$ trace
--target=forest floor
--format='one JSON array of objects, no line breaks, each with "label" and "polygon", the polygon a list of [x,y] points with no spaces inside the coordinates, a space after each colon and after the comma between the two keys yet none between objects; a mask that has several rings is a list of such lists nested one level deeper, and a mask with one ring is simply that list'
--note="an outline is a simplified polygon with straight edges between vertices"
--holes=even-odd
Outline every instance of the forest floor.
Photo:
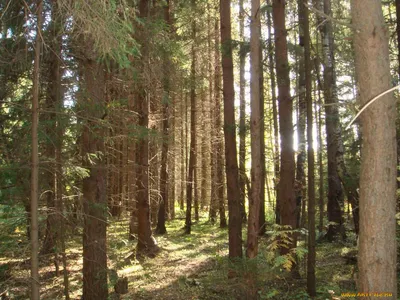
[{"label": "forest floor", "polygon": [[[118,299],[113,291],[116,275],[128,278],[129,294],[121,295],[119,299],[164,299],[168,300],[193,299],[215,300],[220,299],[250,299],[249,293],[255,293],[258,299],[309,299],[306,292],[305,259],[299,261],[299,268],[301,279],[292,279],[286,271],[267,262],[269,240],[266,236],[260,239],[260,254],[257,267],[246,259],[233,267],[227,258],[228,250],[227,229],[221,229],[203,219],[193,225],[191,235],[184,235],[182,228],[185,220],[179,219],[167,223],[168,234],[163,236],[155,236],[162,251],[154,258],[136,259],[127,258],[133,253],[136,242],[128,240],[128,228],[126,220],[114,220],[108,228],[108,247],[110,290],[110,299]],[[339,297],[343,293],[356,291],[352,273],[355,266],[346,263],[343,253],[351,248],[353,244],[333,243],[318,243],[317,248],[317,263],[316,267],[317,285],[317,299],[332,299],[331,290]],[[20,237],[24,233],[13,233],[14,237],[8,246],[4,243],[0,250],[0,293],[7,290],[11,299],[28,299],[29,283],[29,243]],[[75,239],[69,239],[67,252],[71,299],[80,299],[82,283],[82,251],[80,237],[75,235]],[[55,276],[55,266],[52,259],[42,258],[41,263],[41,291],[42,299],[63,299],[63,278],[61,269],[59,276]],[[233,278],[228,279],[228,270],[235,269]],[[257,269],[257,282],[251,281],[256,271]],[[346,299],[356,299],[347,296]]]}]

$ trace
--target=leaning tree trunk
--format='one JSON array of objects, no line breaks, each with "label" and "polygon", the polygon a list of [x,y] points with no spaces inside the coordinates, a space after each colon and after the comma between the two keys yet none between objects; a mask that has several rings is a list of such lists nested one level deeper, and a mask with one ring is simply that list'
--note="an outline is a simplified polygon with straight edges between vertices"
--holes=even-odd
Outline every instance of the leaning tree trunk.
[{"label": "leaning tree trunk", "polygon": [[227,189],[229,218],[229,259],[242,258],[242,240],[240,204],[239,174],[237,158],[236,137],[236,129],[234,103],[234,86],[233,69],[232,48],[231,25],[231,17],[230,0],[221,0],[220,5],[221,43],[223,45],[222,58],[223,82],[224,110],[224,126],[225,148],[225,154]]},{"label": "leaning tree trunk", "polygon": [[[391,299],[397,299],[397,275],[396,260],[397,256],[396,227],[396,179],[397,175],[396,166],[396,101],[392,93],[383,96],[365,110],[361,116],[362,132],[363,136],[360,187],[360,221],[359,254],[358,265],[359,269],[358,290],[364,293],[391,293]],[[391,87],[391,79],[389,59],[389,46],[387,33],[380,0],[352,0],[351,5],[353,25],[355,27],[354,40],[356,69],[361,105],[365,105],[370,99]],[[373,295],[366,299],[377,299]]]}]

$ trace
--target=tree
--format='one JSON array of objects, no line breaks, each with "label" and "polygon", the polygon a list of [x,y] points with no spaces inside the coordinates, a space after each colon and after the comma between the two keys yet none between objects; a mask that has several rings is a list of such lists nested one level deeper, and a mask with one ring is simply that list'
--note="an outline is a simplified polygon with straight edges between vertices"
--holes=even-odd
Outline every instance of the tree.
[{"label": "tree", "polygon": [[315,163],[313,141],[313,112],[312,89],[311,54],[311,44],[309,20],[309,11],[305,7],[306,1],[300,1],[299,4],[302,11],[302,20],[304,32],[304,53],[305,85],[306,92],[305,99],[306,103],[307,125],[307,140],[308,184],[308,248],[307,271],[307,288],[308,294],[312,297],[316,297],[316,290],[315,267],[316,260],[315,239],[315,179],[314,175]]},{"label": "tree", "polygon": [[[268,67],[270,77],[271,85],[272,103],[272,107],[274,135],[274,177],[275,187],[276,193],[278,189],[279,169],[279,138],[278,119],[276,91],[275,66],[274,68],[274,50],[273,43],[271,13],[269,9],[267,12],[267,19],[268,39],[267,43],[268,47],[268,58],[269,62]],[[280,200],[276,197],[275,217],[275,221],[278,225],[280,222],[280,206],[278,200]]]},{"label": "tree", "polygon": [[[339,173],[337,159],[340,144],[340,130],[337,93],[333,46],[334,46],[332,22],[326,21],[320,28],[323,50],[323,66],[324,64],[323,78],[326,121],[327,154],[328,158],[328,202],[327,207],[329,226],[327,236],[331,242],[340,233],[344,234],[342,211],[343,200],[344,196]],[[325,14],[329,16],[332,14],[331,7],[331,0],[323,0],[323,10]]]},{"label": "tree", "polygon": [[[164,85],[163,89],[164,89],[162,114],[163,116],[163,131],[162,150],[161,159],[160,182],[160,201],[158,213],[156,233],[163,234],[167,233],[165,224],[166,216],[166,210],[169,206],[168,205],[168,181],[167,183],[168,176],[167,172],[168,152],[169,144],[170,140],[168,139],[169,135],[169,119],[168,121],[169,113],[170,91],[170,85],[169,74],[167,74],[167,70],[171,70],[171,63],[169,59],[167,51],[165,51],[164,58],[164,70],[165,74],[163,74]],[[170,4],[168,0],[164,8],[164,20],[167,25],[171,25],[170,14]]]},{"label": "tree", "polygon": [[[86,299],[108,299],[107,274],[107,249],[106,238],[107,206],[106,173],[104,158],[105,147],[104,142],[105,128],[101,123],[105,110],[105,91],[97,86],[105,86],[105,74],[103,65],[97,61],[97,56],[92,50],[92,41],[90,36],[86,36],[82,42],[84,45],[84,52],[86,59],[81,61],[83,88],[83,99],[81,99],[81,104],[84,108],[85,114],[82,136],[82,156],[84,159],[84,165],[89,171],[89,176],[83,179],[83,185],[84,228],[83,233],[83,297]],[[94,122],[101,122],[95,127]]]},{"label": "tree", "polygon": [[260,60],[261,48],[260,42],[261,32],[260,15],[259,11],[260,5],[260,0],[252,0],[251,4],[251,28],[250,51],[251,81],[250,87],[251,101],[251,118],[250,122],[251,138],[251,197],[249,201],[248,232],[247,237],[247,249],[246,253],[249,258],[257,257],[258,251],[259,213],[260,213],[262,186],[264,182],[262,179],[262,158],[261,147],[262,143],[261,128],[261,110],[262,106],[260,101],[261,95],[260,85],[261,59]]},{"label": "tree", "polygon": [[[275,51],[276,71],[278,87],[279,117],[281,144],[280,177],[278,191],[278,202],[280,206],[280,217],[281,225],[287,225],[294,229],[296,228],[296,201],[294,191],[294,183],[295,167],[293,143],[292,99],[290,95],[290,90],[289,69],[287,53],[287,42],[286,38],[287,34],[285,24],[285,1],[281,0],[273,0],[273,17],[275,32]],[[287,254],[290,250],[296,246],[296,240],[294,235],[292,235],[292,241],[288,248],[281,248],[281,254]]]},{"label": "tree", "polygon": [[[140,252],[146,252],[151,255],[158,250],[154,237],[153,239],[150,218],[150,201],[149,178],[149,132],[147,131],[145,136],[141,137],[137,146],[137,153],[136,157],[138,166],[137,185],[138,190],[137,193],[138,237],[137,250]],[[139,118],[138,125],[147,130],[149,129],[149,117],[150,105],[147,92],[145,79],[146,67],[149,46],[145,30],[142,30],[139,39],[142,44],[142,59],[139,66],[142,72],[142,75],[137,92],[137,99]],[[145,20],[149,18],[149,7],[152,3],[147,0],[141,0],[139,3],[139,16]]]},{"label": "tree", "polygon": [[[215,136],[214,140],[215,150],[215,180],[215,207],[217,204],[220,217],[220,228],[224,228],[227,226],[227,222],[225,214],[224,185],[223,170],[224,172],[223,154],[224,148],[223,137],[221,131],[222,127],[221,104],[221,54],[221,48],[225,49],[220,42],[219,18],[215,18],[214,26],[215,40],[215,77],[214,75],[215,93],[214,120],[215,124]],[[213,207],[213,215],[217,212]]]},{"label": "tree", "polygon": [[[191,52],[192,50],[192,56],[190,78],[190,101],[191,105],[190,122],[190,145],[189,164],[188,169],[187,192],[187,205],[186,210],[185,231],[186,235],[191,233],[191,215],[193,194],[193,190],[195,186],[194,181],[194,175],[196,164],[196,109],[196,53],[195,49],[196,29],[196,22],[194,18],[191,25],[191,30],[193,42]],[[192,0],[191,3],[194,9],[196,5],[196,0]]]},{"label": "tree", "polygon": [[244,9],[243,0],[239,1],[240,34],[240,38],[242,43],[239,54],[239,61],[240,68],[239,72],[240,80],[240,100],[239,133],[239,139],[240,137],[239,146],[239,183],[241,194],[241,209],[242,219],[245,223],[247,218],[245,208],[245,193],[246,171],[245,162],[246,164],[246,110],[245,112],[246,100],[245,96],[246,88],[245,70],[246,58],[246,53],[244,45],[244,24],[245,14]]},{"label": "tree", "polygon": [[305,13],[306,8],[303,3],[303,0],[298,0],[299,30],[299,41],[300,51],[298,61],[299,66],[298,68],[299,72],[298,77],[298,120],[297,124],[298,144],[298,149],[296,169],[296,178],[295,187],[296,203],[297,207],[296,211],[297,223],[297,227],[304,227],[306,217],[302,208],[305,208],[306,184],[305,166],[306,160],[306,140],[305,136],[306,124],[306,108],[307,104],[306,99],[306,85],[305,62],[306,56],[304,55],[305,51],[305,22]]},{"label": "tree", "polygon": [[242,221],[240,210],[240,199],[239,178],[237,157],[236,138],[236,129],[234,105],[234,87],[233,68],[232,49],[231,26],[231,15],[230,0],[220,0],[220,16],[222,55],[223,85],[224,109],[224,127],[225,149],[225,158],[228,202],[229,214],[229,258],[242,258],[242,236],[241,227]]},{"label": "tree", "polygon": [[39,185],[39,165],[38,142],[39,107],[40,66],[40,60],[42,43],[41,34],[43,18],[42,14],[43,8],[43,4],[42,0],[37,0],[36,5],[37,25],[35,47],[34,70],[33,74],[32,105],[32,140],[31,161],[32,165],[31,176],[31,208],[30,215],[31,221],[30,225],[31,251],[31,299],[36,300],[40,298],[39,266],[38,254],[39,248],[38,207],[39,197],[39,193],[38,189]]},{"label": "tree", "polygon": [[[392,293],[392,298],[397,300],[396,251],[396,173],[396,101],[392,93],[383,96],[365,110],[361,116],[362,130],[363,137],[360,185],[360,225],[358,265],[359,269],[358,290],[364,292],[381,292]],[[354,29],[354,41],[356,72],[360,104],[364,105],[373,97],[389,89],[391,85],[388,38],[380,0],[351,0],[351,11]],[[371,295],[368,299],[375,299]]]}]

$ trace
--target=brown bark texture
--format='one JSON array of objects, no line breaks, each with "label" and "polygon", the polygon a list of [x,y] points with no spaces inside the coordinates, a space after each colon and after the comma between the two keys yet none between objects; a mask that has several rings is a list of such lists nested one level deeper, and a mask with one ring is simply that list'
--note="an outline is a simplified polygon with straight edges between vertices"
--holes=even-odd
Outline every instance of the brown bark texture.
[{"label": "brown bark texture", "polygon": [[[360,187],[360,228],[358,266],[359,270],[358,291],[372,294],[365,299],[377,299],[372,293],[392,293],[391,299],[397,299],[396,252],[396,175],[396,102],[394,97],[392,93],[381,97],[361,114],[361,123],[363,136]],[[382,11],[381,1],[375,0],[351,0],[352,23],[355,28],[354,37],[356,76],[358,83],[360,104],[364,105],[372,98],[391,87],[391,78],[389,60],[389,49],[387,31]]]},{"label": "brown bark texture", "polygon": [[[83,71],[84,92],[83,101],[84,110],[87,118],[84,122],[82,137],[82,155],[84,158],[85,167],[89,169],[89,177],[83,178],[83,196],[84,218],[83,243],[83,297],[86,299],[102,299],[106,300],[108,298],[107,275],[107,254],[106,233],[107,211],[106,165],[103,157],[105,149],[104,141],[105,127],[98,123],[104,114],[105,108],[105,92],[103,88],[105,84],[105,77],[103,66],[96,62],[95,58],[86,60],[82,63]],[[91,49],[90,43],[87,39],[85,42],[87,48]]]},{"label": "brown bark texture", "polygon": [[[273,17],[275,32],[275,51],[276,71],[278,87],[279,117],[281,144],[280,177],[278,191],[278,200],[280,207],[280,224],[290,226],[294,230],[296,227],[296,202],[294,189],[295,173],[295,166],[293,144],[293,123],[292,116],[293,106],[293,101],[290,95],[290,90],[289,69],[287,51],[287,33],[285,25],[285,1],[281,0],[273,0]],[[293,234],[293,240],[289,248],[281,248],[281,254],[287,254],[291,248],[296,247],[296,240]]]},{"label": "brown bark texture", "polygon": [[260,63],[260,44],[261,30],[259,9],[260,5],[260,0],[252,0],[251,5],[251,24],[250,53],[251,81],[250,80],[251,110],[250,122],[251,138],[251,196],[249,200],[248,232],[247,235],[247,248],[246,253],[247,257],[252,258],[256,257],[258,253],[258,246],[259,218],[262,194],[261,196],[263,180],[262,180],[261,125],[260,79],[261,66]]},{"label": "brown bark texture", "polygon": [[234,87],[233,68],[231,30],[231,0],[222,0],[220,3],[220,16],[222,55],[223,85],[224,109],[224,126],[225,148],[225,156],[228,204],[229,216],[229,258],[242,258],[242,240],[240,204],[239,174],[237,158],[236,137],[236,129],[234,103]]}]

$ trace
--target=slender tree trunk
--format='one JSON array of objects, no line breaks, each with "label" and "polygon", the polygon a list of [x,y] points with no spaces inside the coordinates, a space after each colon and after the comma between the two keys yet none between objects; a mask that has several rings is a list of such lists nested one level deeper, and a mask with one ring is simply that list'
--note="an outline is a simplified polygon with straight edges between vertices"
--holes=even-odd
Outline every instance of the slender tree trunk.
[{"label": "slender tree trunk", "polygon": [[[265,113],[264,106],[265,108],[264,101],[264,85],[263,62],[263,54],[262,49],[260,45],[259,52],[260,50],[259,59],[259,74],[260,72],[259,81],[259,85],[260,93],[259,97],[260,107],[260,146],[259,144],[261,157],[260,163],[261,165],[261,179],[260,201],[259,224],[259,229],[258,234],[261,236],[266,233],[266,226],[265,203],[265,193],[266,171],[265,143]],[[260,31],[260,43],[261,43],[261,29]]]},{"label": "slender tree trunk", "polygon": [[302,210],[303,206],[305,209],[306,186],[305,164],[306,162],[306,140],[305,138],[307,105],[306,100],[306,87],[305,58],[304,52],[305,52],[304,32],[305,32],[304,23],[306,8],[303,3],[303,0],[298,0],[299,28],[299,44],[301,51],[299,58],[299,85],[298,92],[299,96],[298,105],[298,121],[297,125],[298,143],[298,149],[296,171],[296,178],[295,187],[296,199],[297,227],[304,227],[306,217]]},{"label": "slender tree trunk", "polygon": [[251,104],[250,128],[251,132],[251,197],[249,201],[248,234],[247,232],[247,249],[246,253],[247,257],[252,258],[256,257],[258,253],[259,214],[260,213],[262,186],[262,164],[261,141],[261,123],[260,78],[261,73],[260,58],[260,43],[261,29],[259,7],[260,9],[260,0],[251,0],[251,23],[250,54],[250,60],[251,80],[250,84]]},{"label": "slender tree trunk", "polygon": [[[169,124],[168,120],[170,115],[169,109],[170,97],[170,82],[169,78],[170,74],[167,72],[171,72],[171,64],[168,57],[168,53],[165,53],[164,62],[163,86],[164,92],[162,104],[164,106],[162,107],[163,123],[162,121],[163,129],[162,150],[161,157],[160,184],[160,197],[158,214],[157,223],[156,233],[160,234],[164,234],[167,232],[165,224],[166,220],[166,216],[168,204],[168,182],[167,165],[168,161],[169,137]],[[169,0],[167,0],[166,4],[164,7],[164,19],[166,24],[170,25],[170,11]]]},{"label": "slender tree trunk", "polygon": [[[268,49],[269,71],[271,83],[272,105],[273,116],[274,136],[274,179],[276,194],[275,220],[276,224],[280,224],[280,208],[277,195],[278,188],[279,174],[279,141],[278,118],[276,90],[276,84],[274,62],[274,58],[273,56],[274,50],[272,32],[272,23],[271,12],[268,10],[267,15],[268,41]],[[267,1],[270,2],[271,0]]]},{"label": "slender tree trunk", "polygon": [[[292,99],[290,95],[290,88],[289,69],[287,51],[287,41],[286,39],[287,33],[285,25],[285,1],[281,0],[273,0],[273,16],[275,32],[275,54],[278,88],[279,114],[281,145],[281,157],[280,178],[278,190],[278,202],[280,206],[280,224],[290,226],[294,230],[296,227],[296,202],[294,188],[295,163],[294,158],[293,142]],[[296,247],[296,238],[293,234],[293,239],[288,248],[281,248],[281,254],[285,254],[289,253],[291,249]]]},{"label": "slender tree trunk", "polygon": [[[227,222],[225,212],[224,190],[224,186],[223,169],[224,168],[223,155],[224,148],[223,139],[221,132],[222,125],[221,108],[221,93],[216,91],[221,91],[221,77],[220,40],[219,21],[217,17],[214,24],[215,34],[215,41],[216,61],[219,63],[216,65],[215,80],[216,97],[215,98],[215,110],[216,146],[215,158],[216,172],[216,196],[218,208],[220,216],[220,228],[224,228],[227,226]],[[222,43],[222,34],[221,37],[221,48],[225,47]],[[225,100],[225,93],[224,95],[224,102]]]},{"label": "slender tree trunk", "polygon": [[[192,203],[194,184],[194,173],[196,165],[196,100],[196,53],[195,49],[196,29],[196,22],[194,19],[192,22],[192,58],[191,67],[190,98],[191,102],[190,135],[190,151],[188,176],[187,185],[187,206],[186,210],[185,233],[187,234],[191,234],[191,228],[192,222],[191,217]],[[196,5],[196,0],[191,0],[193,10]]]},{"label": "slender tree trunk", "polygon": [[239,0],[239,14],[240,30],[240,41],[243,43],[240,50],[239,57],[240,63],[239,61],[240,69],[239,73],[240,79],[240,108],[239,135],[240,139],[239,144],[239,185],[241,194],[240,195],[240,206],[241,210],[242,222],[245,223],[247,219],[245,208],[245,179],[246,169],[245,165],[246,161],[246,113],[245,109],[246,107],[246,100],[245,96],[246,88],[245,69],[246,59],[246,53],[244,47],[244,21],[245,17],[244,6],[243,4],[244,0]]},{"label": "slender tree trunk", "polygon": [[184,102],[185,104],[186,97],[183,96],[183,89],[182,87],[181,98],[181,104],[180,108],[181,116],[181,133],[180,137],[181,145],[181,168],[180,195],[180,210],[183,211],[184,209],[185,184],[185,172],[186,168],[185,147],[186,146],[185,139],[185,121],[184,123],[186,112],[185,107]]},{"label": "slender tree trunk", "polygon": [[396,25],[397,41],[398,59],[398,75],[400,79],[400,0],[396,0],[395,2],[396,6]]},{"label": "slender tree trunk", "polygon": [[171,101],[172,101],[170,108],[172,112],[171,128],[172,136],[170,135],[168,141],[171,145],[169,153],[170,153],[168,160],[169,169],[171,170],[168,175],[168,177],[170,182],[169,187],[170,192],[169,193],[169,207],[167,210],[167,219],[171,220],[175,220],[175,200],[177,192],[176,183],[177,179],[176,172],[177,162],[176,164],[177,156],[177,148],[176,133],[177,129],[176,122],[177,118],[176,113],[176,98],[172,97]]},{"label": "slender tree trunk", "polygon": [[36,300],[40,298],[39,266],[38,254],[39,250],[39,241],[38,237],[39,233],[38,222],[38,211],[39,193],[38,189],[39,183],[39,167],[38,144],[39,103],[40,68],[40,59],[42,42],[41,32],[43,19],[42,14],[43,8],[43,4],[42,0],[38,0],[36,4],[37,25],[37,29],[35,45],[35,54],[34,65],[32,97],[32,140],[31,161],[32,165],[31,176],[31,205],[30,216],[31,220],[30,225],[31,253],[31,291],[30,295],[31,299]]},{"label": "slender tree trunk", "polygon": [[298,2],[301,7],[303,19],[302,17],[304,33],[304,52],[305,74],[305,96],[307,120],[307,137],[308,181],[308,248],[307,271],[307,290],[310,297],[316,297],[316,288],[315,267],[316,261],[315,238],[315,186],[314,163],[313,132],[313,114],[312,91],[311,54],[310,45],[311,43],[310,38],[309,15],[309,10],[305,7],[306,1]]},{"label": "slender tree trunk", "polygon": [[234,105],[234,89],[233,66],[232,51],[231,28],[231,17],[230,0],[221,0],[220,5],[221,43],[222,47],[223,92],[224,100],[224,126],[225,148],[225,156],[228,203],[229,221],[229,259],[242,258],[242,233],[241,229],[242,219],[240,211],[240,199],[239,178],[239,172],[237,159],[236,136],[236,129]]},{"label": "slender tree trunk", "polygon": [[[323,224],[324,222],[324,179],[323,156],[323,150],[322,127],[322,110],[320,105],[317,112],[317,108],[316,111],[316,115],[318,115],[318,127],[317,131],[318,149],[318,154],[319,176],[319,224],[318,229],[319,227],[319,232],[322,233],[324,228]],[[318,98],[321,99],[321,97]],[[321,100],[318,101],[321,102]]]},{"label": "slender tree trunk", "polygon": [[[397,299],[396,251],[397,247],[396,238],[396,179],[397,175],[396,166],[396,101],[392,93],[383,96],[364,111],[361,116],[362,132],[363,136],[360,187],[360,228],[358,265],[359,269],[358,290],[364,293],[391,293],[391,299]],[[389,60],[389,45],[386,27],[382,11],[381,1],[375,0],[351,0],[352,21],[355,28],[354,41],[356,69],[361,105],[365,105],[370,99],[391,87],[391,78]],[[366,299],[377,299],[373,295]]]}]

